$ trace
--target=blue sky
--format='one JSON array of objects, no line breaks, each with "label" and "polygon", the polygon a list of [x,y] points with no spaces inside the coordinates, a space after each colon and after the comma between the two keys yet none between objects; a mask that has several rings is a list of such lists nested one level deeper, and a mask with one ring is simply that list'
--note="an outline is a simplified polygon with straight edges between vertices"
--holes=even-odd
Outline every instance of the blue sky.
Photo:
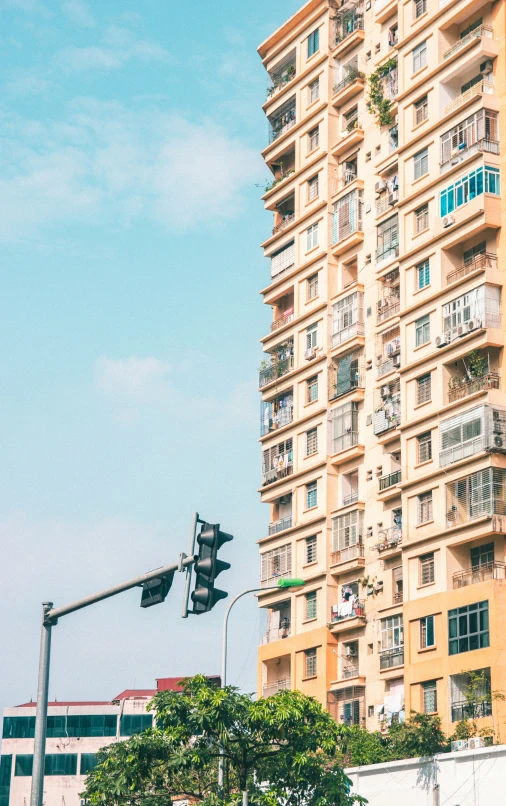
[{"label": "blue sky", "polygon": [[[259,409],[256,381],[261,352],[257,339],[267,331],[270,311],[264,310],[257,291],[266,284],[269,271],[258,247],[271,222],[262,209],[259,187],[269,175],[257,154],[266,143],[267,127],[261,108],[267,80],[255,47],[300,5],[292,0],[185,4],[167,1],[0,0],[0,205],[2,390],[0,396],[0,579],[6,616],[1,621],[0,708],[35,697],[41,600],[51,598],[57,605],[174,559],[187,544],[192,512],[196,509],[237,537],[222,553],[234,564],[222,582],[232,594],[258,581],[257,541],[266,531],[268,511],[260,506],[256,489],[260,478]],[[54,632],[50,695],[59,699],[110,697],[124,688],[152,686],[155,676],[218,671],[223,604],[206,616],[180,619],[182,580],[177,579],[166,605],[141,611],[137,590],[62,620]],[[231,622],[230,682],[250,691],[255,687],[255,658],[261,623],[254,599],[240,603]]]}]

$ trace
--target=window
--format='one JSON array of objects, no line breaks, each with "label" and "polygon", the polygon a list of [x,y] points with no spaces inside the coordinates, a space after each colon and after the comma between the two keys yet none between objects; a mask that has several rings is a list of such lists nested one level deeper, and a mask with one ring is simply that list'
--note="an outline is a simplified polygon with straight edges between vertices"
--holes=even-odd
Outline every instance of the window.
[{"label": "window", "polygon": [[414,0],[414,18],[417,19],[427,12],[427,0]]},{"label": "window", "polygon": [[417,72],[427,65],[427,46],[426,42],[422,42],[412,51],[413,61],[413,73]]},{"label": "window", "polygon": [[356,231],[362,231],[362,225],[363,191],[359,190],[354,190],[342,197],[333,204],[332,227],[332,245],[336,244],[340,241],[348,237]]},{"label": "window", "polygon": [[332,519],[332,551],[342,551],[353,546],[362,545],[363,541],[363,512],[358,510],[354,510],[343,515],[338,516]]},{"label": "window", "polygon": [[33,755],[29,754],[17,754],[15,760],[15,768],[14,775],[18,777],[28,777],[32,776],[33,760]]},{"label": "window", "polygon": [[426,344],[430,341],[430,319],[429,314],[415,321],[415,334],[416,348]]},{"label": "window", "polygon": [[429,259],[427,259],[422,262],[416,266],[416,275],[417,289],[420,290],[430,285],[430,266]]},{"label": "window", "polygon": [[428,118],[428,98],[429,97],[425,96],[414,104],[414,126],[418,126]]},{"label": "window", "polygon": [[0,802],[1,806],[9,806],[11,784],[12,768],[12,754],[5,754],[0,755]]},{"label": "window", "polygon": [[442,167],[458,156],[466,153],[472,147],[484,140],[498,142],[498,113],[487,109],[480,109],[440,136],[440,159]]},{"label": "window", "polygon": [[317,617],[317,593],[315,590],[305,594],[305,619],[313,619]]},{"label": "window", "polygon": [[305,650],[305,677],[311,677],[316,676],[317,672],[317,661],[316,648],[308,650]]},{"label": "window", "polygon": [[293,241],[271,256],[271,279],[290,269],[294,265],[295,259],[295,246]]},{"label": "window", "polygon": [[116,736],[117,716],[113,714],[111,715],[88,715],[48,716],[47,721],[47,738],[74,737],[93,737]]},{"label": "window", "polygon": [[402,614],[401,614],[381,619],[380,647],[382,651],[393,649],[403,646],[403,621]]},{"label": "window", "polygon": [[318,223],[316,223],[307,228],[306,234],[307,238],[306,247],[306,251],[310,250],[318,245]]},{"label": "window", "polygon": [[319,128],[318,126],[313,129],[309,131],[308,135],[309,151],[310,152],[318,148],[319,144]]},{"label": "window", "polygon": [[419,464],[432,460],[432,444],[431,433],[427,432],[417,437],[417,460]]},{"label": "window", "polygon": [[441,422],[440,427],[440,465],[444,466],[484,450],[488,447],[486,420],[486,409],[482,407],[477,407]]},{"label": "window", "polygon": [[317,562],[317,539],[316,535],[309,537],[305,539],[305,564],[309,564]]},{"label": "window", "polygon": [[319,194],[319,186],[318,175],[317,175],[308,180],[308,200],[310,201],[316,198]]},{"label": "window", "polygon": [[312,325],[306,329],[306,350],[311,350],[317,347],[318,341],[318,327],[317,323]]},{"label": "window", "polygon": [[420,648],[423,649],[433,647],[435,646],[435,617],[432,615],[420,619]]},{"label": "window", "polygon": [[488,601],[480,602],[457,608],[448,611],[449,627],[449,654],[453,655],[481,648],[489,647],[489,634]]},{"label": "window", "polygon": [[432,491],[429,491],[418,496],[418,524],[422,524],[433,520],[433,508]]},{"label": "window", "polygon": [[307,41],[307,57],[309,58],[315,54],[319,49],[319,29],[317,28],[308,36]]},{"label": "window", "polygon": [[332,323],[331,346],[334,347],[363,331],[363,294],[360,292],[353,292],[340,300],[332,306]]},{"label": "window", "polygon": [[499,169],[491,166],[481,166],[455,182],[440,192],[440,216],[443,217],[457,209],[476,197],[484,193],[488,193],[494,195],[500,195],[500,173]]},{"label": "window", "polygon": [[308,278],[307,283],[307,299],[310,300],[318,296],[318,273]]},{"label": "window", "polygon": [[377,228],[377,250],[376,257],[378,261],[384,260],[397,255],[399,247],[398,226],[398,215],[396,215],[381,223]]},{"label": "window", "polygon": [[422,685],[422,694],[423,696],[422,709],[424,713],[437,713],[437,689],[436,680],[424,682]]},{"label": "window", "polygon": [[306,432],[306,457],[317,453],[318,449],[317,428],[312,428]]},{"label": "window", "polygon": [[331,424],[332,453],[334,454],[341,451],[354,446],[358,443],[358,402],[352,401],[341,406],[331,410],[330,414]]},{"label": "window", "polygon": [[317,376],[307,379],[307,401],[308,403],[316,401],[318,398],[318,380]]},{"label": "window", "polygon": [[415,154],[413,158],[414,170],[414,180],[416,180],[428,173],[428,148],[424,148],[419,152]]},{"label": "window", "polygon": [[45,756],[45,761],[44,776],[77,775],[77,754],[61,753],[49,754]]},{"label": "window", "polygon": [[429,227],[429,207],[428,202],[421,207],[415,210],[415,234],[418,234],[428,229]]},{"label": "window", "polygon": [[34,738],[35,722],[35,716],[31,717],[4,717],[3,724],[2,738]]},{"label": "window", "polygon": [[432,552],[427,554],[420,556],[419,563],[419,577],[420,585],[425,585],[433,583],[435,579],[434,553]]},{"label": "window", "polygon": [[427,374],[417,379],[417,393],[416,397],[417,401],[417,406],[431,401],[431,374]]},{"label": "window", "polygon": [[306,486],[306,508],[309,509],[313,508],[317,506],[317,482],[315,481],[307,485]]},{"label": "window", "polygon": [[80,775],[86,775],[96,767],[98,763],[97,757],[95,753],[82,753],[80,759]]},{"label": "window", "polygon": [[131,736],[139,733],[152,727],[153,722],[153,718],[152,714],[122,714],[120,722],[120,736]]},{"label": "window", "polygon": [[291,556],[291,544],[289,543],[261,554],[261,583],[269,582],[277,577],[289,575],[292,567]]},{"label": "window", "polygon": [[355,106],[343,114],[343,119],[344,129],[346,132],[350,132],[359,127],[358,114],[358,106]]},{"label": "window", "polygon": [[319,78],[318,78],[309,84],[309,102],[310,104],[319,99],[320,93],[320,85]]},{"label": "window", "polygon": [[489,543],[482,546],[471,548],[470,555],[471,567],[475,570],[482,568],[484,566],[488,566],[494,562],[494,543]]}]

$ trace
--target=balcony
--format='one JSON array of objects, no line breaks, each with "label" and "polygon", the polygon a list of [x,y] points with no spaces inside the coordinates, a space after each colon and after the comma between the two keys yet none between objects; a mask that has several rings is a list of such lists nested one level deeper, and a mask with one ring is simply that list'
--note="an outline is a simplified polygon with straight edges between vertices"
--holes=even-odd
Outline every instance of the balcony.
[{"label": "balcony", "polygon": [[489,562],[472,568],[453,573],[453,588],[456,589],[483,582],[493,580],[503,580],[506,578],[505,571],[505,564],[502,562]]},{"label": "balcony", "polygon": [[335,551],[331,552],[331,565],[336,565],[351,561],[351,560],[364,558],[364,546],[360,543],[355,543],[357,544]]},{"label": "balcony", "polygon": [[354,96],[359,93],[364,89],[366,82],[365,74],[357,69],[351,69],[343,79],[333,85],[333,91],[332,104],[340,106]]},{"label": "balcony", "polygon": [[496,270],[497,266],[497,255],[490,253],[483,253],[475,256],[469,261],[468,261],[462,266],[448,273],[446,280],[448,286],[457,282],[458,282],[468,276],[480,271],[483,271],[489,268]]},{"label": "balcony", "polygon": [[380,653],[380,669],[383,670],[389,669],[395,667],[404,665],[404,647],[401,646],[396,648],[385,650]]},{"label": "balcony", "polygon": [[504,531],[504,517],[506,513],[506,473],[503,469],[495,467],[489,467],[446,485],[446,528],[450,529],[459,526],[463,526],[481,518],[492,518],[492,529],[500,532]]},{"label": "balcony", "polygon": [[354,662],[349,661],[343,665],[341,672],[341,680],[347,680],[359,676],[359,663],[357,658]]},{"label": "balcony", "polygon": [[329,366],[329,402],[358,389],[365,389],[365,375],[362,358],[352,354],[344,356],[338,360],[334,360]]},{"label": "balcony", "polygon": [[352,338],[364,335],[364,326],[363,322],[357,321],[343,329],[331,334],[331,346],[332,348],[336,347]]},{"label": "balcony", "polygon": [[441,347],[473,332],[489,328],[501,328],[501,314],[500,301],[501,293],[499,287],[490,283],[484,283],[445,304],[443,308],[443,332],[436,340],[436,346]]},{"label": "balcony", "polygon": [[269,365],[260,369],[259,374],[259,388],[263,387],[275,380],[281,378],[293,369],[294,363],[293,355],[288,356],[288,357],[280,359],[273,359]]},{"label": "balcony", "polygon": [[439,456],[440,466],[444,467],[482,452],[504,453],[506,449],[506,412],[501,409],[496,409],[484,404],[475,407],[459,415],[440,421],[440,449]]},{"label": "balcony", "polygon": [[278,628],[274,628],[268,629],[263,637],[262,642],[263,644],[267,644],[290,637],[291,633],[290,624],[287,618],[287,625],[283,626],[280,625]]},{"label": "balcony", "polygon": [[398,191],[388,194],[384,194],[383,198],[377,201],[375,206],[376,208],[376,216],[381,215],[387,211],[391,210],[398,202]]},{"label": "balcony", "polygon": [[388,431],[395,429],[399,426],[401,421],[400,404],[400,400],[392,400],[391,405],[386,404],[385,406],[380,408],[375,411],[373,420],[374,426],[374,434],[378,436]]},{"label": "balcony", "polygon": [[359,496],[358,497],[358,492],[354,492],[344,497],[343,496],[342,506],[344,507],[352,505],[358,502]]},{"label": "balcony", "polygon": [[292,578],[292,571],[290,567],[288,570],[282,573],[277,573],[270,576],[266,579],[262,579],[260,584],[262,589],[267,588],[273,588],[277,587],[278,581],[285,578],[289,579]]},{"label": "balcony", "polygon": [[487,38],[493,38],[493,29],[489,26],[485,25],[481,25],[470,32],[465,36],[460,39],[451,47],[443,53],[443,60],[447,60],[464,48],[471,42],[476,39]]},{"label": "balcony", "polygon": [[475,702],[463,701],[452,703],[451,708],[451,718],[452,722],[456,722],[464,720],[472,720],[492,716],[492,701],[480,700]]},{"label": "balcony", "polygon": [[272,231],[272,235],[278,234],[288,227],[295,219],[295,213],[291,213],[284,216],[282,221],[277,225],[273,227]]},{"label": "balcony", "polygon": [[269,536],[276,534],[292,527],[292,516],[290,515],[270,523],[268,531]]},{"label": "balcony", "polygon": [[[379,492],[381,492],[399,484],[402,479],[402,472],[400,469],[385,475],[379,477]],[[384,530],[385,532],[390,530]]]},{"label": "balcony", "polygon": [[291,307],[284,312],[282,316],[273,321],[270,328],[271,332],[273,332],[292,322],[294,319],[294,309],[295,308]]},{"label": "balcony", "polygon": [[393,603],[394,605],[403,603],[403,591],[399,591],[393,594]]},{"label": "balcony", "polygon": [[346,602],[343,602],[331,608],[331,616],[330,623],[331,627],[336,624],[346,621],[357,619],[365,621],[365,604],[364,600],[355,599],[354,601],[350,600]]},{"label": "balcony", "polygon": [[269,401],[262,401],[261,419],[260,428],[260,436],[262,437],[279,429],[293,422],[293,397],[289,395]]},{"label": "balcony", "polygon": [[[380,554],[388,550],[397,548],[402,543],[402,530],[397,527],[392,527],[379,530],[378,535],[379,542],[374,547]],[[385,490],[394,485],[391,484],[384,488]],[[400,479],[394,482],[396,485]],[[401,471],[397,471],[396,473],[401,473]],[[389,474],[391,476],[397,474]]]},{"label": "balcony", "polygon": [[480,391],[500,388],[500,378],[498,373],[490,372],[480,377],[474,378],[466,382],[455,381],[448,394],[448,402],[451,403],[455,402]]},{"label": "balcony", "polygon": [[476,153],[490,153],[498,155],[500,146],[499,141],[484,138],[466,147],[464,143],[462,148],[456,149],[452,157],[440,164],[440,172],[443,173],[460,162]]},{"label": "balcony", "polygon": [[332,49],[336,48],[337,52],[333,56],[338,57],[364,39],[364,28],[363,7],[359,5],[355,8],[349,8],[350,4],[345,3],[341,9],[337,12],[335,19],[335,24],[331,46]]},{"label": "balcony", "polygon": [[271,696],[282,690],[290,690],[291,686],[291,682],[290,678],[284,678],[267,684],[263,686],[262,691],[262,696],[267,697]]},{"label": "balcony", "polygon": [[449,103],[443,108],[443,118],[453,113],[463,106],[472,101],[476,97],[487,94],[494,94],[494,85],[490,82],[485,80],[475,84],[463,93],[458,95]]},{"label": "balcony", "polygon": [[363,228],[363,190],[354,190],[341,197],[333,204],[332,223],[332,250],[334,254],[339,254],[349,249],[362,241],[364,237]]},{"label": "balcony", "polygon": [[295,97],[292,97],[272,114],[268,117],[269,123],[269,143],[272,143],[284,134],[296,124],[296,104]]},{"label": "balcony", "polygon": [[395,244],[387,247],[383,247],[376,250],[376,260],[378,263],[398,257],[399,253],[399,245]]},{"label": "balcony", "polygon": [[394,294],[392,296],[384,298],[378,301],[377,306],[377,315],[376,319],[378,324],[399,313],[400,307],[400,300],[398,295]]},{"label": "balcony", "polygon": [[267,471],[262,474],[262,486],[266,486],[280,480],[292,475],[293,471],[293,464],[294,463],[290,462],[281,468],[277,469],[272,469]]}]

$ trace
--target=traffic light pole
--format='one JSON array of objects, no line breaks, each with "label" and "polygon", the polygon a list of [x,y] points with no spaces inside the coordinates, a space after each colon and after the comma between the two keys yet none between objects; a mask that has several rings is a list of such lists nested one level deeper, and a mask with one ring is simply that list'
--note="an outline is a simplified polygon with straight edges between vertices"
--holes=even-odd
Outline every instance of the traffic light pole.
[{"label": "traffic light pole", "polygon": [[179,570],[184,571],[195,563],[196,557],[192,556],[182,557],[179,563],[159,568],[97,593],[58,608],[54,608],[51,602],[43,603],[43,611],[38,680],[36,710],[32,780],[30,806],[42,806],[43,800],[44,770],[49,683],[51,637],[52,627],[57,625],[59,618],[136,587],[142,587],[144,583],[157,578],[162,578],[174,573]]}]

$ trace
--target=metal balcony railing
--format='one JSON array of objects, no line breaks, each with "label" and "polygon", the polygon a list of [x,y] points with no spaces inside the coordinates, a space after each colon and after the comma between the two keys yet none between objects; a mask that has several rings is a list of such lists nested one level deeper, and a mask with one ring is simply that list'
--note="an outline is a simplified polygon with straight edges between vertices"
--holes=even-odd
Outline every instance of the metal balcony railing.
[{"label": "metal balcony railing", "polygon": [[295,219],[295,213],[291,213],[291,214],[284,216],[283,220],[277,225],[273,227],[272,232],[272,236],[282,231],[292,223]]},{"label": "metal balcony railing", "polygon": [[486,717],[492,715],[492,705],[491,701],[485,700],[473,702],[463,701],[452,703],[451,708],[451,716],[452,722],[461,721],[465,719],[473,719]]},{"label": "metal balcony railing", "polygon": [[404,664],[404,647],[400,646],[392,649],[385,650],[380,653],[380,669],[388,669],[396,666],[400,666]]},{"label": "metal balcony railing", "polygon": [[394,193],[386,193],[381,199],[376,202],[376,215],[378,216],[386,211],[391,209],[397,204],[398,200],[398,193],[397,191]]},{"label": "metal balcony railing", "polygon": [[[394,526],[386,529],[382,529],[378,531],[378,542],[374,548],[380,552],[393,548],[394,548],[402,542],[402,530],[399,528]],[[394,485],[388,485],[383,489],[387,489],[388,487]],[[398,483],[396,480],[394,484]],[[399,473],[402,471],[396,471]]]},{"label": "metal balcony railing", "polygon": [[355,559],[364,557],[364,546],[360,543],[335,551],[331,552],[331,565],[340,564]]},{"label": "metal balcony railing", "polygon": [[331,335],[331,347],[335,347],[344,342],[352,338],[360,335],[364,335],[364,325],[362,321],[357,321]]},{"label": "metal balcony railing", "polygon": [[466,147],[459,149],[456,153],[440,164],[440,172],[443,173],[455,164],[475,153],[490,153],[498,155],[499,153],[499,141],[486,138],[482,138]]},{"label": "metal balcony railing", "polygon": [[379,324],[392,316],[396,315],[400,309],[400,300],[398,296],[392,296],[392,297],[383,299],[378,302],[377,313],[377,324]]},{"label": "metal balcony railing", "polygon": [[352,20],[348,17],[345,24],[339,27],[335,34],[333,45],[334,48],[349,37],[358,30],[364,30],[364,21],[363,16],[356,16]]},{"label": "metal balcony railing", "polygon": [[475,84],[463,93],[460,94],[444,107],[443,112],[443,116],[446,116],[452,113],[468,102],[473,98],[485,94],[494,94],[494,85],[490,82],[485,80]]},{"label": "metal balcony railing", "polygon": [[499,389],[499,385],[500,379],[498,373],[491,372],[484,375],[465,382],[460,383],[449,390],[448,397],[448,402],[453,403],[479,391],[491,389]]},{"label": "metal balcony railing", "polygon": [[347,75],[339,82],[333,86],[333,93],[334,95],[341,91],[347,86],[358,79],[365,79],[365,74],[357,69],[354,69],[349,71]]},{"label": "metal balcony railing", "polygon": [[291,687],[291,682],[290,678],[285,678],[276,681],[272,683],[267,684],[263,686],[262,691],[263,697],[268,697],[273,695],[282,690],[289,690]]},{"label": "metal balcony railing", "polygon": [[402,591],[394,593],[393,598],[393,603],[395,604],[399,604],[403,603],[403,592]]},{"label": "metal balcony railing", "polygon": [[359,676],[359,666],[358,661],[354,663],[349,663],[343,666],[341,674],[341,679],[347,679]]},{"label": "metal balcony railing", "polygon": [[269,535],[272,535],[292,527],[292,516],[290,515],[269,524]]},{"label": "metal balcony railing", "polygon": [[482,38],[491,38],[493,35],[493,30],[490,26],[482,25],[473,30],[465,36],[460,39],[451,47],[443,53],[443,60],[450,58],[455,53],[465,47],[470,42],[475,39]]},{"label": "metal balcony railing", "polygon": [[261,388],[271,382],[283,376],[293,369],[294,363],[293,356],[288,356],[287,358],[281,359],[274,359],[269,366],[260,370],[259,375],[259,387]]},{"label": "metal balcony railing", "polygon": [[268,418],[262,418],[260,431],[260,435],[263,436],[293,422],[293,406],[286,406],[279,409],[273,415]]},{"label": "metal balcony railing", "polygon": [[505,564],[502,562],[489,562],[472,568],[453,573],[453,588],[455,589],[486,581],[495,580],[503,580],[506,578],[505,569]]},{"label": "metal balcony railing", "polygon": [[383,261],[399,255],[399,244],[380,248],[376,249],[376,258],[377,262]]},{"label": "metal balcony railing", "polygon": [[355,492],[343,497],[343,504],[342,502],[343,507],[351,505],[357,502],[358,500],[358,492]]},{"label": "metal balcony railing", "polygon": [[270,328],[271,332],[275,331],[280,328],[294,320],[294,308],[292,307],[284,312],[282,316],[273,321]]},{"label": "metal balcony railing", "polygon": [[379,490],[380,492],[385,490],[400,483],[402,476],[402,472],[400,469],[390,473],[379,477]]},{"label": "metal balcony railing", "polygon": [[356,599],[353,603],[344,602],[337,606],[337,611],[335,608],[331,608],[331,623],[334,624],[345,620],[357,618],[365,619],[365,601]]},{"label": "metal balcony railing", "polygon": [[262,474],[262,487],[284,478],[287,477],[293,473],[293,463],[289,462],[286,466],[280,469],[271,469],[267,471]]},{"label": "metal balcony railing", "polygon": [[497,268],[497,255],[490,253],[477,254],[472,260],[467,262],[462,266],[448,273],[446,280],[447,280],[447,285],[450,285],[477,271],[481,271],[488,268]]}]

